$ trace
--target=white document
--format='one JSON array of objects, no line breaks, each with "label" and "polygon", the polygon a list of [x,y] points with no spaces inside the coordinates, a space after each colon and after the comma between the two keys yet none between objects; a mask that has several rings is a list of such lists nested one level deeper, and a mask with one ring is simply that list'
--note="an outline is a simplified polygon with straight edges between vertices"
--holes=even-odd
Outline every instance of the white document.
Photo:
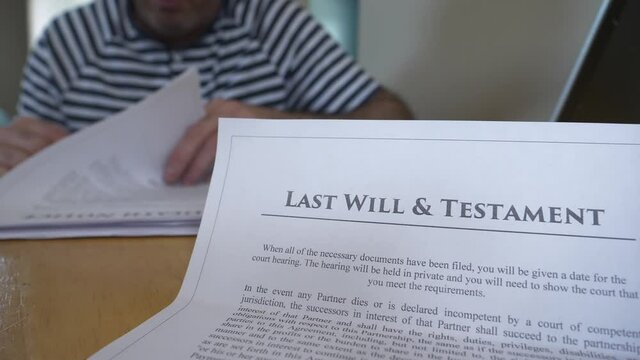
[{"label": "white document", "polygon": [[180,293],[171,305],[91,357],[96,360],[155,359],[326,359],[640,359],[640,218],[640,126],[537,123],[226,120],[221,123],[215,171],[193,254]]},{"label": "white document", "polygon": [[198,75],[195,70],[189,70],[153,95],[128,109],[66,138],[32,157],[0,179],[0,238],[38,238],[104,236],[171,235],[196,234],[209,185],[187,187],[165,185],[162,176],[166,159],[189,125],[200,119],[204,114],[199,90]]}]

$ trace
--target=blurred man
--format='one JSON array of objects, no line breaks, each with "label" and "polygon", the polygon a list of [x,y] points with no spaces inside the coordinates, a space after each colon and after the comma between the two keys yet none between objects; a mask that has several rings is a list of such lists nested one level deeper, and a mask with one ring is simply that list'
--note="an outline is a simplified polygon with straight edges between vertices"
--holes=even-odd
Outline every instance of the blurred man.
[{"label": "blurred man", "polygon": [[68,12],[53,21],[32,51],[25,67],[17,120],[8,128],[0,130],[0,171],[7,171],[25,159],[73,131],[105,118],[141,100],[190,67],[196,66],[200,72],[202,97],[207,100],[206,116],[186,131],[167,161],[164,177],[167,182],[193,184],[208,175],[215,158],[218,117],[283,118],[379,118],[398,119],[411,118],[411,113],[399,99],[381,87],[344,52],[303,8],[291,0],[97,0],[92,4]]}]

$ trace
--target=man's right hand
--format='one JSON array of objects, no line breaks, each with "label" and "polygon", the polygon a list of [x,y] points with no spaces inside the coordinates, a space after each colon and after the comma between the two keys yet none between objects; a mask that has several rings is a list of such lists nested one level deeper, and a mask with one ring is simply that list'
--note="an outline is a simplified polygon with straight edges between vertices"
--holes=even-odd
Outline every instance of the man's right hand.
[{"label": "man's right hand", "polygon": [[8,127],[0,128],[0,176],[7,172],[24,160],[57,141],[68,135],[68,131],[62,126],[49,121],[45,121],[33,118],[28,118],[24,117],[13,121]]}]

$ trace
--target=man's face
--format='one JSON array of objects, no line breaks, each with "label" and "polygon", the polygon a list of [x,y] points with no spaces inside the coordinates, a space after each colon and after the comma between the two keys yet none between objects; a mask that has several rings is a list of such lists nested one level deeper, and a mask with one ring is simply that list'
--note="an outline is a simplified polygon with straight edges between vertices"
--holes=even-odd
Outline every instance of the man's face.
[{"label": "man's face", "polygon": [[183,39],[193,37],[195,32],[202,32],[213,22],[220,8],[221,0],[133,0],[134,9],[136,18],[141,24],[144,29],[150,32],[161,40],[171,42],[181,42]]}]

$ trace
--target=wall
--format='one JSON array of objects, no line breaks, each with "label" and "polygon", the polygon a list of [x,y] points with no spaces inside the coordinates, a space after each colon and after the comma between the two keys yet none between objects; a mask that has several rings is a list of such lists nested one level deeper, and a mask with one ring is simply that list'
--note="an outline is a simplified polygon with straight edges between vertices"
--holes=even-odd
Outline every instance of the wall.
[{"label": "wall", "polygon": [[27,49],[27,8],[26,1],[18,0],[5,0],[0,2],[0,13],[2,17],[0,24],[0,108],[2,108],[10,115],[14,115],[19,90],[19,86],[23,65],[26,57]]},{"label": "wall", "polygon": [[31,44],[34,44],[51,20],[58,15],[70,8],[86,4],[92,0],[28,0],[29,4],[28,15],[29,40]]},{"label": "wall", "polygon": [[538,120],[549,119],[602,1],[594,0],[407,0],[398,1],[377,0],[361,0],[359,60],[376,77],[407,100],[418,117],[424,119],[463,119]]},{"label": "wall", "polygon": [[309,10],[324,27],[330,35],[342,45],[351,56],[357,57],[359,2],[358,0],[314,0],[308,2]]}]

